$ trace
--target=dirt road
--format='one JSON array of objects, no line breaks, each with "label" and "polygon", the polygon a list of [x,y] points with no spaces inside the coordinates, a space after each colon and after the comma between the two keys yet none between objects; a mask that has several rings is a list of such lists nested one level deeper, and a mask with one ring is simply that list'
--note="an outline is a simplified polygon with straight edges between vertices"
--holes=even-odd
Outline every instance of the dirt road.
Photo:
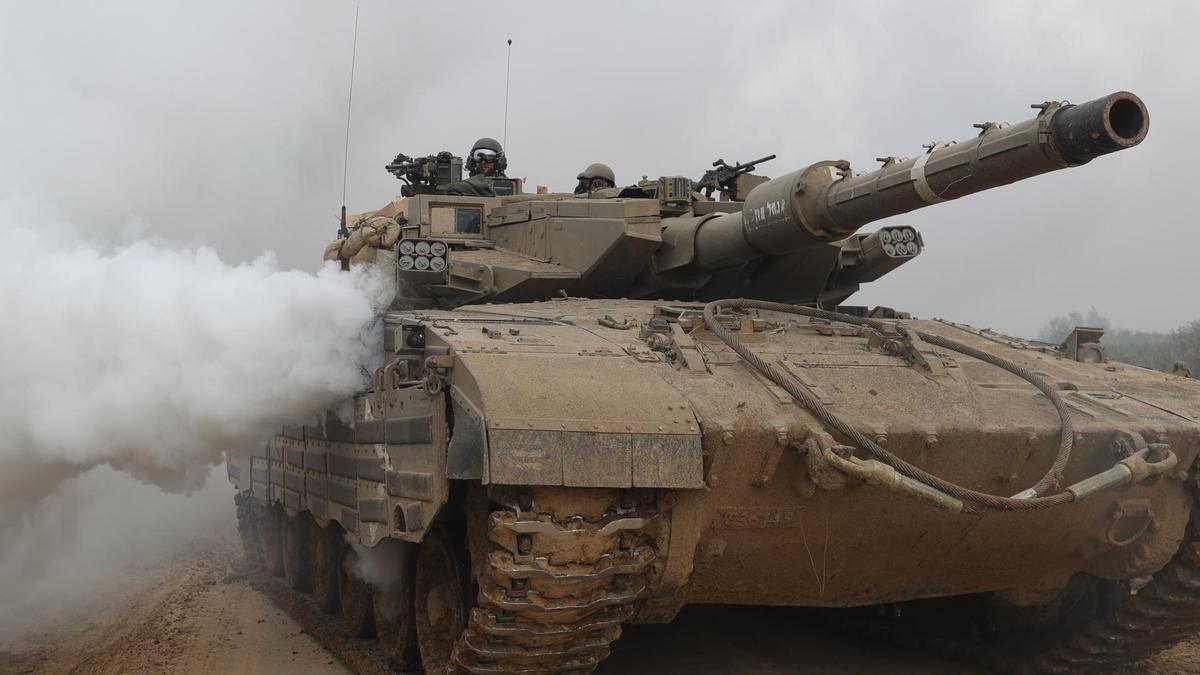
[{"label": "dirt road", "polygon": [[[101,593],[90,607],[58,615],[51,613],[23,627],[22,634],[0,639],[0,673],[299,673],[320,675],[349,672],[302,628],[250,586],[234,535],[227,533],[197,543],[158,565]],[[801,612],[780,608],[690,607],[670,626],[629,626],[600,672],[607,675],[752,673],[770,675],[813,673],[968,673],[964,666],[872,644],[861,644],[830,636]],[[1200,672],[1199,641],[1177,647],[1136,672],[1175,673]]]},{"label": "dirt road", "polygon": [[104,592],[90,608],[61,616],[49,615],[28,628],[29,632],[0,643],[0,672],[101,674],[114,673],[299,673],[318,675],[347,672],[319,644],[246,582],[240,553],[232,536],[224,536],[199,543],[130,582]]}]

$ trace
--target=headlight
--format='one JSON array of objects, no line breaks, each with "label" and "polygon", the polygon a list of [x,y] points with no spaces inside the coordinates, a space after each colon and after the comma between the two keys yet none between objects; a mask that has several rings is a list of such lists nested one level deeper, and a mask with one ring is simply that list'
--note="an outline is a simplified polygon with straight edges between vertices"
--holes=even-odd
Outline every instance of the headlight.
[{"label": "headlight", "polygon": [[398,251],[402,255],[412,255],[415,250],[415,245],[413,241],[409,240],[402,240],[399,245]]}]

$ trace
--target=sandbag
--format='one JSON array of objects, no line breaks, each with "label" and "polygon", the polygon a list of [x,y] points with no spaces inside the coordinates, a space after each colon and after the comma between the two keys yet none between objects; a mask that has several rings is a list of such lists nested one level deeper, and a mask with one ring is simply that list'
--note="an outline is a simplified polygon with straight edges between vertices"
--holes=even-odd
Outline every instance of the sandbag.
[{"label": "sandbag", "polygon": [[328,261],[336,261],[340,259],[339,255],[343,241],[341,238],[332,242],[326,246],[324,251],[323,260]]}]

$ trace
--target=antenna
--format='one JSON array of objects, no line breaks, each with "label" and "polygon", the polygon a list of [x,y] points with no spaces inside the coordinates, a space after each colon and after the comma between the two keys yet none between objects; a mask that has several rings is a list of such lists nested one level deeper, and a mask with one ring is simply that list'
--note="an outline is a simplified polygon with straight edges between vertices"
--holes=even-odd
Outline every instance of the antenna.
[{"label": "antenna", "polygon": [[344,152],[343,188],[340,225],[338,233],[339,238],[346,238],[348,234],[346,219],[346,200],[348,177],[348,156],[354,77],[356,57],[357,33],[359,14],[359,7],[356,6],[352,51],[352,61],[350,74]]},{"label": "antenna", "polygon": [[502,145],[507,153],[507,125],[510,75],[511,61],[511,53],[512,39],[507,39],[507,46],[506,81],[504,114],[503,137]]}]

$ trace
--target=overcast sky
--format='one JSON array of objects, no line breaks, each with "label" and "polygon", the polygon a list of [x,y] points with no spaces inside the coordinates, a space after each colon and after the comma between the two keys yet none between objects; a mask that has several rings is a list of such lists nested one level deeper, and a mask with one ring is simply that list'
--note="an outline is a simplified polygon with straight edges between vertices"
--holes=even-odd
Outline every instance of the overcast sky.
[{"label": "overcast sky", "polygon": [[[946,2],[688,3],[362,3],[349,156],[348,206],[352,212],[380,206],[399,189],[382,167],[395,153],[427,154],[448,148],[463,155],[478,135],[504,136],[505,39],[514,40],[507,136],[511,174],[567,191],[581,167],[596,160],[612,165],[621,183],[662,174],[698,175],[715,157],[742,160],[778,153],[763,172],[773,176],[824,159],[848,159],[859,170],[872,168],[877,155],[914,155],[926,141],[969,138],[974,122],[1025,119],[1030,103],[1063,98],[1080,102],[1124,88],[1144,97],[1152,117],[1150,136],[1142,146],[1089,165],[900,217],[923,231],[927,247],[922,257],[865,290],[854,299],[1031,335],[1053,315],[1094,305],[1120,326],[1162,331],[1200,317],[1196,185],[1200,3]],[[3,3],[0,17],[0,199],[21,198],[109,242],[145,235],[174,242],[211,244],[228,260],[245,260],[270,247],[285,265],[315,270],[341,202],[344,128],[355,4],[288,2]]]}]

